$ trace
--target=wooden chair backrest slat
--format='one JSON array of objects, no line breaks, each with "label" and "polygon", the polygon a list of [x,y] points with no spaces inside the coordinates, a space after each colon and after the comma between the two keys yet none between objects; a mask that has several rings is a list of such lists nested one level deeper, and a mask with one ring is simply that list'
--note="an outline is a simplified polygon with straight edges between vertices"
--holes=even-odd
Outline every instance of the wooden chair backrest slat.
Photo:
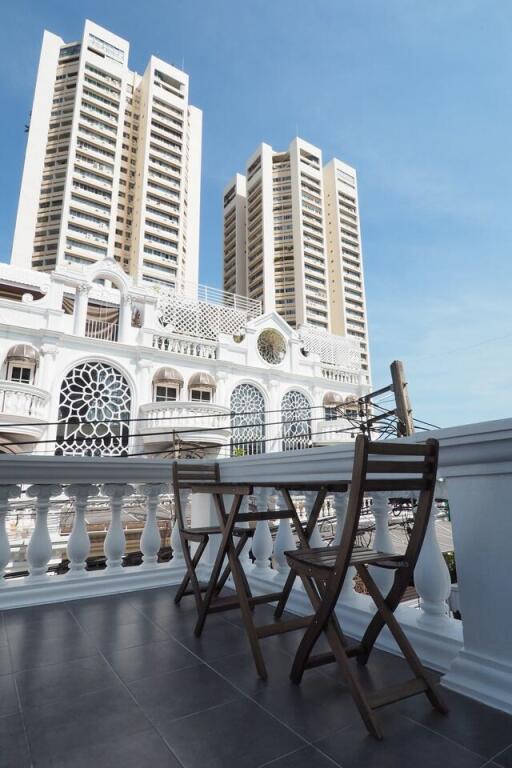
[{"label": "wooden chair backrest slat", "polygon": [[180,490],[192,481],[218,481],[220,478],[220,471],[218,463],[197,463],[174,461],[172,467],[172,474],[176,517],[180,531],[186,530],[187,525],[183,511],[181,500]]},{"label": "wooden chair backrest slat", "polygon": [[[346,516],[335,565],[327,586],[327,591],[331,594],[339,595],[350,561],[358,530],[363,500],[365,492],[375,493],[383,491],[418,491],[419,495],[412,529],[404,556],[412,567],[416,564],[424,538],[434,497],[438,455],[438,441],[431,439],[422,444],[399,444],[376,442],[370,442],[366,436],[360,435],[356,439],[353,470]],[[417,461],[373,461],[368,458],[374,454],[399,457],[408,456],[422,457]],[[402,474],[410,476],[403,479],[392,477],[375,478],[376,473]],[[411,479],[413,469],[418,476]]]}]

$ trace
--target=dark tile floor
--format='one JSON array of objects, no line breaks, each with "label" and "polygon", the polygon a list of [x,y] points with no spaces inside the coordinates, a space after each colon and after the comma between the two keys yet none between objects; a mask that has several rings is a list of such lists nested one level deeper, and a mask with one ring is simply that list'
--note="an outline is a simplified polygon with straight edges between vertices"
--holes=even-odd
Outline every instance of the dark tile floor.
[{"label": "dark tile floor", "polygon": [[[51,767],[145,768],[151,766],[178,768],[328,768],[336,765],[345,768],[392,768],[396,766],[474,768],[481,766],[512,768],[512,717],[446,691],[451,711],[447,718],[432,711],[425,697],[416,697],[378,712],[386,738],[380,744],[368,736],[351,699],[333,667],[307,672],[300,687],[290,684],[288,677],[292,655],[301,633],[262,640],[270,678],[266,684],[257,679],[237,612],[209,617],[201,640],[194,637],[195,608],[189,597],[179,609],[172,603],[173,591],[161,589],[0,613],[0,768]],[[376,651],[367,670],[360,670],[362,682],[371,689],[409,676],[403,660]],[[262,606],[256,610],[263,622],[271,609]]]}]

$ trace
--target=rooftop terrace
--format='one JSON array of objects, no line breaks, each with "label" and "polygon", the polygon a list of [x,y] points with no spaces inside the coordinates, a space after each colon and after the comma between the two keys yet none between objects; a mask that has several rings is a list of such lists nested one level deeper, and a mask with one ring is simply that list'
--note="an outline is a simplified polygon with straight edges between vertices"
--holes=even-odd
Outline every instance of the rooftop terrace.
[{"label": "rooftop terrace", "polygon": [[[387,736],[379,743],[368,735],[350,695],[332,666],[308,672],[300,687],[287,680],[293,654],[301,632],[266,639],[264,649],[269,675],[267,684],[257,678],[238,612],[209,617],[202,639],[195,638],[192,629],[196,618],[193,600],[176,607],[173,602],[174,587],[146,591],[3,612],[0,616],[0,731],[2,768],[108,766],[161,766],[191,768],[330,768],[369,768],[387,766],[474,768],[481,766],[512,766],[512,717],[449,691],[444,692],[451,709],[447,718],[432,711],[425,697],[414,698],[379,712]],[[367,669],[360,671],[362,683],[370,689],[411,676],[403,660],[377,650]],[[262,614],[271,609],[262,607],[255,609]]]},{"label": "rooftop terrace", "polygon": [[[1,456],[0,519],[7,516],[10,503],[21,491],[36,501],[36,523],[27,545],[28,576],[0,580],[0,767],[105,765],[111,767],[167,765],[188,768],[255,768],[272,764],[276,768],[423,766],[512,766],[512,614],[510,610],[510,562],[512,475],[512,419],[434,431],[440,442],[440,478],[449,501],[462,621],[449,614],[450,581],[433,525],[429,528],[413,578],[420,602],[400,605],[395,613],[421,660],[438,676],[451,712],[445,717],[433,711],[423,696],[378,710],[385,740],[377,742],[368,735],[347,688],[331,666],[307,671],[300,687],[290,684],[288,676],[301,631],[261,640],[269,677],[265,684],[258,679],[238,611],[209,616],[200,640],[192,634],[197,611],[188,597],[178,609],[173,602],[173,592],[183,575],[183,556],[173,528],[171,562],[158,562],[161,540],[155,519],[160,497],[168,493],[170,463],[164,460],[18,456]],[[342,444],[325,448],[220,460],[221,480],[261,481],[350,479],[354,446]],[[260,522],[252,543],[253,563],[247,557],[242,563],[254,594],[276,590],[288,575],[283,552],[291,547],[285,531],[273,540],[266,522]],[[66,574],[48,575],[53,549],[48,527],[48,505],[64,492],[75,504],[75,524],[67,546],[72,569]],[[103,544],[108,567],[98,572],[84,568],[91,541],[82,525],[88,501],[101,490],[111,522]],[[379,688],[409,675],[388,633],[383,631],[367,671],[359,669],[363,685]],[[368,596],[358,593],[347,579],[336,610],[347,636],[360,639],[372,611]],[[124,524],[135,485],[146,498],[145,526],[140,540],[143,565],[121,567],[128,539]],[[393,552],[386,498],[375,505],[375,549]],[[215,521],[205,494],[186,499],[193,524],[208,525]],[[287,607],[295,615],[310,612],[303,589],[293,588]],[[6,567],[11,553],[5,531],[0,525],[0,568]],[[201,578],[207,579],[215,554],[215,547],[206,550]],[[339,523],[344,520],[343,493],[334,506]],[[258,509],[268,509],[268,498],[257,493]],[[265,622],[267,608],[256,608]]]}]

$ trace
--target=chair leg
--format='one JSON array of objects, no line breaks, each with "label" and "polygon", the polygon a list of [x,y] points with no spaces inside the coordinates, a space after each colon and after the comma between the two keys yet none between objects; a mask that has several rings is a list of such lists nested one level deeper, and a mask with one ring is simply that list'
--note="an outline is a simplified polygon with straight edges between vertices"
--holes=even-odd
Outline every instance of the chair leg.
[{"label": "chair leg", "polygon": [[291,568],[290,570],[283,588],[282,593],[274,612],[274,615],[276,619],[281,617],[289,597],[295,581],[296,577],[296,573]]},{"label": "chair leg", "polygon": [[[285,488],[282,492],[289,509],[296,510],[291,520],[294,522],[301,547],[307,547],[321,510],[327,493],[326,489],[322,488],[317,494],[310,513],[306,526],[305,534],[289,491]],[[275,618],[281,618],[293,587],[296,577],[296,573],[290,568],[282,593],[275,610],[274,614]]]},{"label": "chair leg", "polygon": [[[229,562],[228,562],[218,582],[217,592],[220,592],[224,586],[231,572],[231,568]],[[245,534],[239,538],[235,551],[237,558],[240,555],[249,539],[249,534]],[[242,567],[243,578],[246,585],[246,591],[249,598],[253,596],[248,581]]]},{"label": "chair leg", "polygon": [[254,661],[259,677],[263,680],[267,680],[267,673],[256,630],[252,616],[252,609],[249,602],[249,597],[246,586],[247,581],[245,574],[236,554],[233,546],[228,551],[228,555],[231,566],[231,570],[238,598],[244,626],[249,640]]},{"label": "chair leg", "polygon": [[381,594],[376,584],[368,570],[365,566],[357,566],[357,570],[376,606],[381,619],[388,627],[415,676],[423,680],[426,686],[425,692],[433,707],[444,714],[448,712],[446,704],[432,685],[429,676],[400,625],[394,615],[394,611]]},{"label": "chair leg", "polygon": [[[377,611],[371,620],[366,629],[360,644],[363,651],[357,657],[358,663],[364,666],[367,662],[377,639],[385,625],[382,615]],[[396,570],[395,579],[385,599],[385,601],[391,611],[396,610],[405,591],[409,582],[409,571],[405,569]]]},{"label": "chair leg", "polygon": [[325,631],[329,643],[343,676],[347,683],[360,714],[369,732],[378,740],[383,740],[383,735],[377,720],[374,715],[363,690],[359,682],[354,676],[350,667],[350,662],[339,634],[332,620],[329,620],[326,626]]},{"label": "chair leg", "polygon": [[[208,536],[200,542],[196,551],[191,561],[191,565],[194,571],[194,572],[208,543]],[[178,605],[184,595],[190,581],[190,577],[188,569],[176,593],[174,601]]]},{"label": "chair leg", "polygon": [[308,576],[301,573],[300,576],[307,594],[316,613],[304,634],[296,653],[290,674],[290,679],[296,684],[300,683],[310,655],[320,635],[329,616],[329,610],[325,609],[317,588]]},{"label": "chair leg", "polygon": [[319,593],[318,589],[309,578],[300,574],[306,591],[316,612],[315,617],[308,628],[299,647],[292,667],[291,678],[296,683],[300,682],[309,656],[321,633],[325,632],[330,646],[343,675],[351,691],[354,700],[362,718],[369,732],[378,740],[383,739],[383,734],[368,702],[362,688],[350,670],[350,663],[345,650],[346,642],[337,618],[334,613],[337,598],[334,594],[328,603]]},{"label": "chair leg", "polygon": [[[211,573],[207,591],[204,599],[200,607],[198,618],[194,631],[197,638],[201,635],[211,602],[216,591],[219,577],[220,577],[225,556],[229,553],[229,543],[235,518],[240,508],[243,498],[242,496],[235,496],[233,500],[230,512],[225,522],[225,513],[223,500],[220,494],[214,494],[213,497],[224,529],[214,565]],[[232,563],[230,560],[231,569],[232,571]]]},{"label": "chair leg", "polygon": [[[180,586],[180,591],[182,587],[190,582],[193,592],[198,612],[200,612],[203,600],[202,599],[201,591],[195,570],[204,549],[206,547],[207,541],[200,543],[194,557],[191,556],[190,551],[190,545],[188,541],[183,538],[182,543],[183,554],[187,572],[185,577]],[[181,594],[179,600],[182,596]]]}]

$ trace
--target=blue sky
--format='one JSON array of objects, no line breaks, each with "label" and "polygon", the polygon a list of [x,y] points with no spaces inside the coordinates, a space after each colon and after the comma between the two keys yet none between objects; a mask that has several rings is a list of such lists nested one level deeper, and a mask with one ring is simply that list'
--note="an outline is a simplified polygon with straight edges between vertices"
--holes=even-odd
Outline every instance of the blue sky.
[{"label": "blue sky", "polygon": [[221,284],[222,188],[262,140],[284,150],[296,133],[322,148],[326,160],[335,155],[357,167],[358,173],[374,385],[379,387],[389,381],[388,364],[394,359],[404,360],[415,416],[445,426],[511,416],[512,382],[512,227],[512,48],[510,38],[512,3],[507,0],[320,0],[160,0],[143,3],[124,0],[39,1],[13,0],[2,5],[0,31],[1,153],[3,203],[0,209],[0,260],[9,258],[25,141],[23,128],[29,114],[42,33],[45,27],[71,41],[80,36],[85,16],[131,41],[130,66],[142,72],[151,53],[184,67],[191,77],[191,101],[204,111],[201,249],[201,282]]}]

